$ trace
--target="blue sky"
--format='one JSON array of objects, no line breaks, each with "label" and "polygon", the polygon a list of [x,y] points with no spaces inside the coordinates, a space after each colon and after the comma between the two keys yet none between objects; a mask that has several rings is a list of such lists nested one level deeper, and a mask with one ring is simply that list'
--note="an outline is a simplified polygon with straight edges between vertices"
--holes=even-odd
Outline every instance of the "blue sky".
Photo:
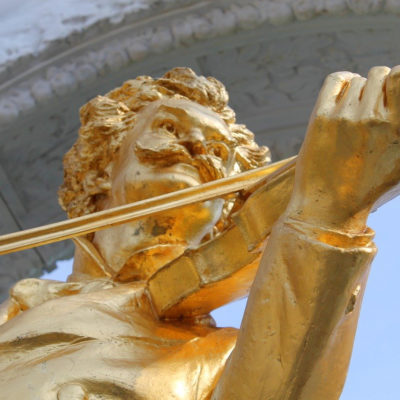
[{"label": "blue sky", "polygon": [[[373,264],[364,300],[351,363],[347,381],[340,400],[398,400],[400,396],[400,389],[397,381],[400,369],[399,363],[400,349],[400,319],[398,311],[400,307],[399,289],[400,275],[400,255],[396,250],[398,244],[400,249],[400,244],[398,240],[400,220],[400,197],[382,207],[370,216],[369,224],[376,232],[376,240],[379,250]],[[239,327],[245,306],[245,299],[230,304],[215,311],[213,315],[219,326],[228,326]],[[71,261],[60,261],[58,269],[49,274],[45,274],[44,278],[64,280],[71,270]]]}]

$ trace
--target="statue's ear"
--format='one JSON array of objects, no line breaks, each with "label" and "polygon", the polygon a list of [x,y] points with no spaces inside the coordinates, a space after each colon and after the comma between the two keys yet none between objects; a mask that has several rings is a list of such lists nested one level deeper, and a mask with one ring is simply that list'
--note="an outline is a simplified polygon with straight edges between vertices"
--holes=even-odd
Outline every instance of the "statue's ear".
[{"label": "statue's ear", "polygon": [[105,192],[99,193],[93,196],[93,201],[95,205],[96,211],[101,211],[106,209],[110,207],[107,206],[111,196],[111,191],[110,189]]}]

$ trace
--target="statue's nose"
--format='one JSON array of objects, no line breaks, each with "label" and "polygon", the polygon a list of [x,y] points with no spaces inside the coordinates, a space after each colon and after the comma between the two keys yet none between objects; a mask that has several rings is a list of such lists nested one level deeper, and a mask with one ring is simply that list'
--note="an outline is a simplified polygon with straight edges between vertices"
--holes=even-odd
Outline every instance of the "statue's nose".
[{"label": "statue's nose", "polygon": [[194,128],[190,130],[190,131],[187,138],[188,141],[197,142],[203,142],[205,141],[205,137],[203,132],[202,130],[197,128]]},{"label": "statue's nose", "polygon": [[191,155],[205,154],[206,152],[206,140],[203,132],[199,129],[192,129],[185,137],[181,142],[181,144],[185,146],[187,148]]}]

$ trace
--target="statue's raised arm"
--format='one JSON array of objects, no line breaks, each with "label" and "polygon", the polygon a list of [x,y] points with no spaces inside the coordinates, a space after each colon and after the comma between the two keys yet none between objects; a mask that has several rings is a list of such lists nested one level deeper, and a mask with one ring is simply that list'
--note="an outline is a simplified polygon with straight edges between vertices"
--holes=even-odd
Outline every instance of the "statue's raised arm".
[{"label": "statue's raised arm", "polygon": [[[331,74],[324,84],[310,120],[307,136],[297,161],[294,181],[291,170],[285,170],[254,191],[202,202],[90,234],[77,240],[73,272],[66,283],[27,278],[15,285],[0,312],[0,399],[83,400],[116,399],[171,400],[240,400],[252,399],[289,400],[338,400],[344,383],[370,263],[375,253],[371,232],[365,225],[369,211],[400,179],[400,138],[399,133],[400,69],[372,68],[368,80],[347,72]],[[108,209],[229,176],[269,163],[269,149],[256,145],[252,132],[236,122],[223,85],[213,78],[198,77],[191,69],[175,68],[158,79],[139,77],[104,95],[95,98],[82,108],[80,136],[64,160],[65,180],[60,192],[60,202],[71,218]],[[241,330],[217,328],[208,313],[213,309],[251,291]],[[275,222],[271,235],[266,237]]]},{"label": "statue's raised arm", "polygon": [[252,287],[237,343],[212,399],[339,400],[344,383],[350,358],[362,298],[371,262],[375,252],[371,232],[366,226],[367,217],[374,204],[400,181],[400,68],[375,67],[369,72],[368,79],[348,72],[340,72],[329,75],[322,88],[309,123],[308,131],[297,161],[294,188],[289,205],[272,232]]}]

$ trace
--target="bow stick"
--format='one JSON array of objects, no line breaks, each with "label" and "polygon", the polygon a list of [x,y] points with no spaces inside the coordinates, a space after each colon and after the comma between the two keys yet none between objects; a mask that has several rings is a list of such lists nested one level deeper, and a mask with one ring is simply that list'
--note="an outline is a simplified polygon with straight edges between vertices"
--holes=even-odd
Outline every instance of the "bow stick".
[{"label": "bow stick", "polygon": [[[266,166],[204,184],[114,208],[67,220],[0,236],[0,255],[19,251],[77,237],[113,226],[118,225],[152,215],[198,202],[210,200],[255,186],[272,177],[283,173],[294,166],[297,156],[295,156]],[[386,193],[373,207],[373,211],[394,198],[400,195],[400,183]]]},{"label": "bow stick", "polygon": [[225,178],[155,197],[71,219],[55,223],[0,236],[0,255],[19,251],[76,237],[159,213],[195,203],[213,199],[249,188],[266,179],[276,173],[281,173],[294,166],[296,157],[293,157],[259,168]]}]

